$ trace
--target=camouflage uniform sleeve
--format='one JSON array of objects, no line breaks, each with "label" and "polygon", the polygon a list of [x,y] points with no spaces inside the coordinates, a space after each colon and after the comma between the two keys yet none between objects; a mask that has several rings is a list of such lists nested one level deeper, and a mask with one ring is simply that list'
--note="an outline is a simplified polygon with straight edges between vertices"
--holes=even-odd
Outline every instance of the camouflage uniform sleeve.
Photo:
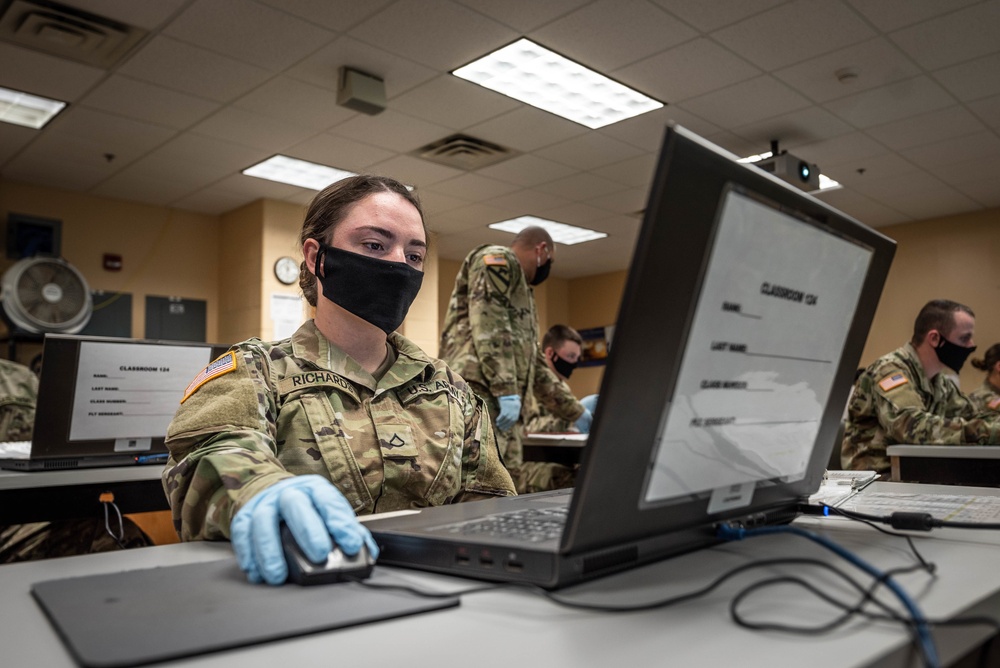
[{"label": "camouflage uniform sleeve", "polygon": [[[514,346],[514,328],[511,298],[512,291],[519,287],[514,280],[514,267],[510,266],[512,259],[506,255],[488,254],[477,258],[471,263],[469,271],[469,315],[470,333],[482,373],[492,395],[496,397],[519,394],[518,388]],[[506,264],[488,264],[483,258],[502,258]]]},{"label": "camouflage uniform sleeve", "polygon": [[[948,412],[956,417],[945,417],[928,411],[921,396],[914,388],[912,380],[902,370],[894,373],[883,373],[881,378],[875,378],[872,388],[877,417],[888,438],[898,443],[949,445],[954,444],[1000,444],[1000,420],[991,420],[980,417],[964,417],[975,413],[967,399],[956,390],[946,401],[952,406]],[[906,382],[893,381],[892,377],[906,376]]]},{"label": "camouflage uniform sleeve", "polygon": [[546,363],[542,352],[540,351],[536,354],[533,393],[540,404],[556,417],[569,422],[574,422],[582,416],[585,409],[573,394],[568,385],[553,373]]},{"label": "camouflage uniform sleeve", "polygon": [[514,484],[501,459],[485,403],[470,390],[467,390],[466,432],[462,460],[463,480],[462,489],[452,501],[457,502],[475,501],[500,496],[516,496]]},{"label": "camouflage uniform sleeve", "polygon": [[168,430],[166,442],[170,455],[162,476],[164,488],[171,507],[175,529],[183,541],[228,539],[230,522],[235,514],[255,493],[290,475],[276,458],[275,399],[270,383],[270,369],[267,356],[255,347],[235,349],[236,365],[233,371],[207,381],[186,398],[177,411]]}]

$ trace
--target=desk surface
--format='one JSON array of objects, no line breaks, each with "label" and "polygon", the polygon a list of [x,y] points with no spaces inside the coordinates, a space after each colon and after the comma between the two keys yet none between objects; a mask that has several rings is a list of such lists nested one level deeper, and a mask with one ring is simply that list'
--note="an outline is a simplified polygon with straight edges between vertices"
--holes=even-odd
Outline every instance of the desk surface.
[{"label": "desk surface", "polygon": [[[734,593],[767,574],[760,571],[742,576],[709,595],[675,607],[638,613],[612,614],[566,609],[530,593],[506,590],[464,595],[458,608],[217,653],[163,665],[269,667],[274,665],[327,666],[338,656],[353,663],[377,650],[377,664],[393,666],[429,665],[443,655],[467,657],[480,666],[590,666],[662,664],[685,666],[736,665],[743,667],[804,666],[919,666],[905,633],[898,626],[856,620],[829,634],[809,638],[773,632],[753,632],[734,625],[727,610]],[[71,666],[75,665],[29,592],[34,581],[229,558],[233,556],[227,543],[190,543],[0,566],[0,638],[5,666]],[[936,579],[918,573],[898,578],[929,618],[950,618],[972,614],[1000,615],[1000,533],[949,531],[914,539],[923,555],[939,565]],[[809,541],[785,534],[717,546],[574,587],[562,593],[583,600],[622,604],[662,598],[693,590],[732,568],[752,560],[793,555],[810,556],[835,563],[836,557]],[[799,525],[821,532],[882,570],[914,563],[903,542],[844,519],[801,518]],[[830,618],[829,610],[794,591],[771,589],[758,593],[753,607],[787,622]],[[982,642],[989,632],[983,627],[944,627],[934,630],[939,652],[945,666]],[[449,591],[470,586],[472,581],[381,566],[376,569],[378,579]],[[931,491],[935,486],[874,483],[894,490]],[[800,573],[786,568],[768,572]],[[973,490],[988,495],[996,490]]]}]

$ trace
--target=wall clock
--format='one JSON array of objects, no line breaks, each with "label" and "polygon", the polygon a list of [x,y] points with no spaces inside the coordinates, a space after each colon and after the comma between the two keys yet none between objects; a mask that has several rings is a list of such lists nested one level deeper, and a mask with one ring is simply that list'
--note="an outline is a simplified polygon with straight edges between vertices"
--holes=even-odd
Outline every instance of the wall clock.
[{"label": "wall clock", "polygon": [[290,285],[298,281],[299,275],[299,263],[295,261],[292,257],[284,256],[277,259],[274,265],[274,272],[277,279],[283,284]]}]

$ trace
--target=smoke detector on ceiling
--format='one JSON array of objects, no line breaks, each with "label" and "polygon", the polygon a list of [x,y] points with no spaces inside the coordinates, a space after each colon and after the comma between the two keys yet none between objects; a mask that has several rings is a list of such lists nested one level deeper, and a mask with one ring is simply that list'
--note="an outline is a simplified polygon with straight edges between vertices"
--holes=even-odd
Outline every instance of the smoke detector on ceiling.
[{"label": "smoke detector on ceiling", "polygon": [[148,33],[144,30],[62,4],[40,0],[12,0],[0,16],[0,39],[56,56],[107,69],[117,63]]},{"label": "smoke detector on ceiling", "polygon": [[415,150],[411,155],[440,164],[469,171],[495,164],[515,156],[519,153],[512,150],[481,139],[461,134],[454,134]]}]

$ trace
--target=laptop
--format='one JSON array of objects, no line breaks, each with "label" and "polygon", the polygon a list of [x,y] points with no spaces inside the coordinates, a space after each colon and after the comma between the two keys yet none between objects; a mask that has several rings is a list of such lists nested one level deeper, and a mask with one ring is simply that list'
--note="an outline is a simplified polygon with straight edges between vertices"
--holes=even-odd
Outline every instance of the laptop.
[{"label": "laptop", "polygon": [[[896,246],[890,239],[678,126],[666,130],[615,328],[615,340],[603,378],[594,421],[581,461],[575,489],[452,505],[366,521],[381,548],[380,563],[499,581],[519,581],[554,589],[714,544],[716,522],[737,520],[747,526],[792,521],[802,502],[817,490],[837,434],[843,409]],[[508,527],[520,527],[521,536],[509,537]]]},{"label": "laptop", "polygon": [[17,456],[10,454],[0,459],[0,468],[21,471],[40,471],[165,462],[168,454],[163,440],[187,384],[213,359],[227,347],[203,343],[152,341],[120,338],[47,334],[43,342],[42,363],[32,439]]}]

